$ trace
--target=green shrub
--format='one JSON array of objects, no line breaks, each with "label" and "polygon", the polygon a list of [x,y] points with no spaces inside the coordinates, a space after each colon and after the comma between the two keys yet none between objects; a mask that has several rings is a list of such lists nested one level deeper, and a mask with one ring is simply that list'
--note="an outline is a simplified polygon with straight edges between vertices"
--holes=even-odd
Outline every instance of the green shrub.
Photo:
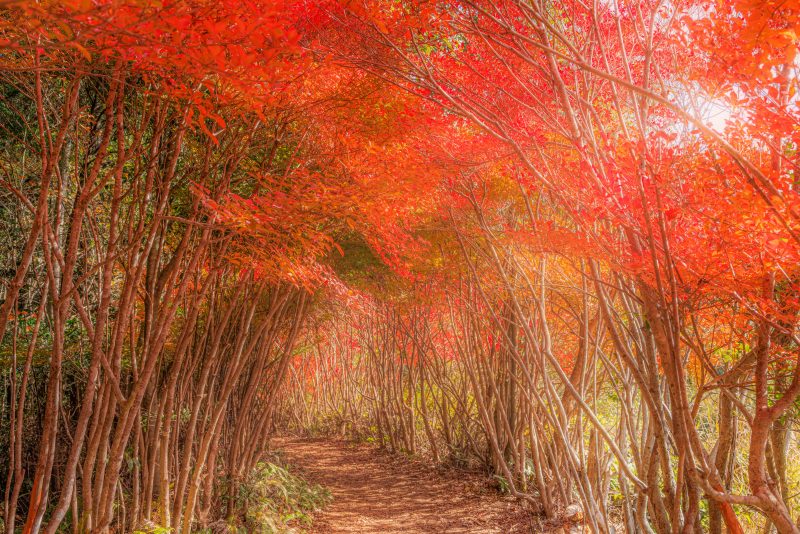
[{"label": "green shrub", "polygon": [[239,511],[239,517],[229,519],[232,532],[239,532],[271,534],[295,532],[311,524],[311,513],[321,508],[331,500],[330,492],[322,486],[310,483],[303,478],[292,473],[285,467],[276,463],[266,461],[260,462],[245,482],[238,485],[238,489],[232,497],[236,500],[234,508]]}]

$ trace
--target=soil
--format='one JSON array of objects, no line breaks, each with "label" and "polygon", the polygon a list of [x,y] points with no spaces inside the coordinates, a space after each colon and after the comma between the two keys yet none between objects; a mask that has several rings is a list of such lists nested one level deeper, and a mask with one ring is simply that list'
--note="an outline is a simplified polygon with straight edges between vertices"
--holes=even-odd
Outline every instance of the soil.
[{"label": "soil", "polygon": [[414,533],[515,533],[543,532],[538,526],[538,518],[514,499],[502,495],[491,487],[491,479],[484,475],[452,469],[439,469],[404,456],[391,455],[372,446],[337,440],[283,437],[273,440],[274,448],[282,450],[289,463],[311,482],[323,485],[331,491],[333,500],[326,508],[314,514],[311,533],[373,533],[377,534]]}]

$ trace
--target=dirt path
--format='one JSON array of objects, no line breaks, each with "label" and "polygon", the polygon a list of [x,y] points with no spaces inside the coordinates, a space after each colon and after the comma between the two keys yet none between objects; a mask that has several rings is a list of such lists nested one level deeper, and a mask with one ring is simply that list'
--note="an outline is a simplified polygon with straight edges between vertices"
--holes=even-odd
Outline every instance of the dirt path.
[{"label": "dirt path", "polygon": [[441,472],[417,462],[393,457],[367,445],[354,445],[346,442],[317,439],[279,438],[274,441],[274,446],[284,451],[287,458],[312,482],[324,485],[332,492],[333,502],[314,516],[313,533],[373,533],[377,534],[414,533],[531,533],[533,518],[510,499],[501,496],[489,487],[486,480],[480,476],[448,471]]}]

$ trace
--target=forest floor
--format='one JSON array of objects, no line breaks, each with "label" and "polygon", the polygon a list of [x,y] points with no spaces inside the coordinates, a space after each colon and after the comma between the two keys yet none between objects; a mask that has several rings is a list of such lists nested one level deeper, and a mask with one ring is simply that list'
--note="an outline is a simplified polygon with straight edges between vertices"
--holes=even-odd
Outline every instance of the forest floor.
[{"label": "forest floor", "polygon": [[273,447],[283,451],[283,455],[298,472],[311,482],[327,487],[333,495],[333,502],[313,516],[312,533],[376,533],[385,534],[446,533],[450,534],[473,533],[516,533],[553,532],[540,526],[538,517],[523,508],[512,498],[503,496],[491,487],[491,480],[479,474],[449,469],[438,469],[420,461],[387,453],[372,446],[339,440],[280,437],[273,440]]}]

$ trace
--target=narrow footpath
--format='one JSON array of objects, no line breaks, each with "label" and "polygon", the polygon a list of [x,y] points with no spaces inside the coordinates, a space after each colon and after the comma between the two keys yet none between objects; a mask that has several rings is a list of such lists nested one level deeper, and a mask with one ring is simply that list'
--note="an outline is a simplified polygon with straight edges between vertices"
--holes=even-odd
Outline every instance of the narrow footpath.
[{"label": "narrow footpath", "polygon": [[479,475],[448,470],[438,470],[420,462],[393,456],[369,446],[327,439],[306,439],[283,437],[273,440],[273,447],[284,451],[286,458],[310,481],[327,487],[333,495],[333,502],[315,515],[311,532],[316,534],[341,533],[407,534],[420,533],[487,533],[522,533],[541,532],[535,527],[536,519],[510,498],[502,496],[490,487],[487,479]]}]

